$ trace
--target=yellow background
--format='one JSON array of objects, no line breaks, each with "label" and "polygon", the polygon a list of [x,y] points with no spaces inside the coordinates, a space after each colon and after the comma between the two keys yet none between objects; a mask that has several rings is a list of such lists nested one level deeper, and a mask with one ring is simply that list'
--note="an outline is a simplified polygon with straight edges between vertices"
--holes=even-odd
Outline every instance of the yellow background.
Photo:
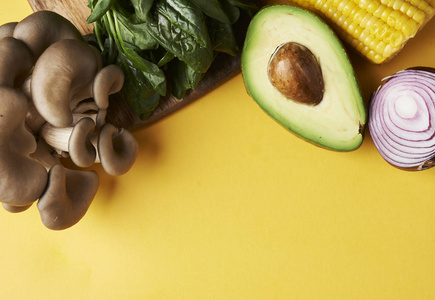
[{"label": "yellow background", "polygon": [[[128,174],[115,178],[107,175],[97,167],[101,183],[96,197],[86,216],[75,227],[58,232],[48,230],[41,224],[36,206],[18,215],[0,210],[0,299],[435,299],[435,169],[411,173],[392,168],[380,157],[368,134],[361,148],[351,153],[338,153],[320,149],[293,136],[264,113],[246,93],[240,74],[227,83],[181,110],[148,128],[135,132],[141,149],[136,163]],[[435,67],[435,21],[432,21],[392,62],[382,66],[371,66],[358,57],[351,55],[366,99],[379,83],[381,78],[403,68],[419,65]],[[26,1],[0,0],[0,23],[20,20],[32,12]]]}]

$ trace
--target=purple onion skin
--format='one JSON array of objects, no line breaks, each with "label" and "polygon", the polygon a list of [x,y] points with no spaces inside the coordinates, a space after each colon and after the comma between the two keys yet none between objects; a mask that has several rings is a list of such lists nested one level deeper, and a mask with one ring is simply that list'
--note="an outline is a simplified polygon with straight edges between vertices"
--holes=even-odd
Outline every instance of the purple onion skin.
[{"label": "purple onion skin", "polygon": [[[374,143],[379,152],[386,162],[396,168],[407,171],[417,171],[426,170],[435,166],[435,114],[429,114],[428,125],[427,132],[432,132],[431,136],[426,140],[421,140],[403,139],[404,145],[399,143],[401,138],[397,135],[401,130],[409,132],[408,128],[401,128],[394,123],[394,117],[397,117],[397,109],[393,110],[386,110],[382,103],[392,101],[391,107],[402,94],[394,95],[397,97],[385,98],[381,97],[386,94],[385,89],[391,89],[394,80],[401,80],[393,85],[402,85],[402,89],[406,89],[409,82],[407,75],[414,80],[415,86],[411,85],[409,91],[413,91],[418,94],[419,92],[426,95],[425,92],[421,92],[421,85],[428,90],[430,97],[419,96],[425,99],[425,108],[429,111],[431,108],[435,113],[435,68],[422,66],[418,66],[400,71],[386,78],[385,80],[371,96],[369,107],[369,112],[368,127]],[[404,149],[413,143],[409,149],[415,151],[415,153],[403,151],[402,146]],[[428,85],[422,80],[416,80],[420,76],[424,77],[428,81]],[[400,160],[400,152],[409,159],[403,157],[403,161]],[[391,124],[388,122],[393,123],[395,132],[391,131]],[[417,136],[426,132],[415,131]],[[384,117],[380,122],[379,118],[380,113]],[[381,121],[386,119],[389,126],[385,126],[385,121]],[[427,154],[418,152],[428,150]],[[408,160],[414,160],[411,164]],[[407,118],[410,120],[415,118]],[[426,146],[430,143],[430,147]],[[424,147],[421,146],[424,142]],[[420,115],[419,109],[418,114]]]}]

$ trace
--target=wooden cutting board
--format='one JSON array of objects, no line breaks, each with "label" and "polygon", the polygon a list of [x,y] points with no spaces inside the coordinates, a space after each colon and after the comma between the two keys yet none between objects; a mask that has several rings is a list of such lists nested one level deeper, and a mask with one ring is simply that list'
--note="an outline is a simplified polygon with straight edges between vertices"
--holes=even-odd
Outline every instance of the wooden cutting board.
[{"label": "wooden cutting board", "polygon": [[[140,119],[129,106],[123,98],[121,93],[111,97],[107,120],[117,126],[133,130],[139,129],[148,126],[185,106],[195,100],[201,97],[233,77],[240,72],[240,56],[234,57],[227,55],[222,55],[218,57],[195,90],[187,93],[181,100],[169,95],[161,99],[159,104],[150,117],[144,120]],[[88,0],[28,0],[33,11],[48,10],[53,11],[63,16],[72,22],[80,31],[83,35],[92,33],[93,29],[92,25],[85,23],[91,11],[87,6]],[[239,40],[243,40],[245,28],[245,23],[237,28]]]}]

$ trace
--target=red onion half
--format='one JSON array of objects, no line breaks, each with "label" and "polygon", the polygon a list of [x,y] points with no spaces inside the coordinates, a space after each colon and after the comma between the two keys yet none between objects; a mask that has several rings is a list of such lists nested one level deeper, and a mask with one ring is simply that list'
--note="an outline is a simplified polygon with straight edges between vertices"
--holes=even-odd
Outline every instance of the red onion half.
[{"label": "red onion half", "polygon": [[371,98],[368,126],[372,139],[378,151],[385,160],[396,167],[411,170],[422,170],[435,166],[435,73],[427,69],[405,69],[384,79],[385,81],[373,94]]}]

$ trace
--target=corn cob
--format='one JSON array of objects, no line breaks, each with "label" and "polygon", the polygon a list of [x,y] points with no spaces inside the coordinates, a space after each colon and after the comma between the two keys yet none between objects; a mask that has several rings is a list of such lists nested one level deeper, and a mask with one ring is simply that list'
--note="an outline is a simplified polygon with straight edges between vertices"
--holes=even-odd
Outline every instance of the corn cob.
[{"label": "corn cob", "polygon": [[349,44],[370,61],[376,64],[384,63],[394,56],[406,43],[411,38],[435,15],[435,0],[288,0],[293,4],[313,11],[326,19],[341,38]]}]

